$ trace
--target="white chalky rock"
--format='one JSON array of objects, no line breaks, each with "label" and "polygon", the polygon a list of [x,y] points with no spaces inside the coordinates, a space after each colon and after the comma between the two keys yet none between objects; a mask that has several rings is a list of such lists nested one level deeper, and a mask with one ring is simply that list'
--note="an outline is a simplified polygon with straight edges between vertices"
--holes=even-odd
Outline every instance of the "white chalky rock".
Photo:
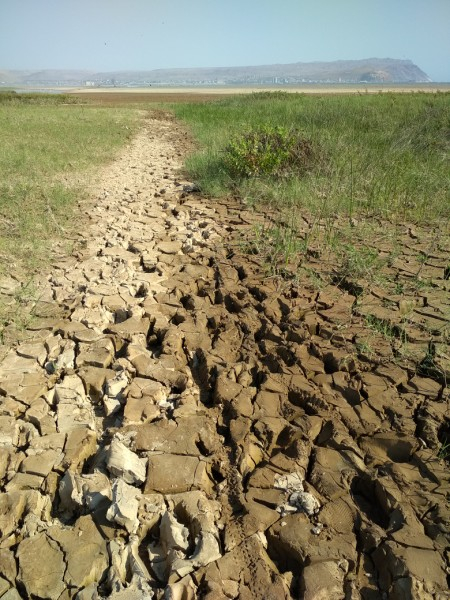
[{"label": "white chalky rock", "polygon": [[162,517],[160,527],[160,540],[166,549],[177,549],[187,551],[189,544],[189,530],[179,522],[177,520],[171,513],[167,512]]},{"label": "white chalky rock", "polygon": [[75,362],[75,343],[71,340],[65,340],[63,344],[63,350],[54,362],[54,370],[67,369],[73,369]]},{"label": "white chalky rock", "polygon": [[61,502],[61,508],[69,512],[73,512],[83,505],[93,512],[104,500],[111,499],[111,487],[108,477],[99,471],[95,471],[91,474],[79,475],[70,471],[66,471],[65,475],[61,480],[59,488],[59,494]]},{"label": "white chalky rock", "polygon": [[122,406],[121,400],[123,399],[123,392],[129,383],[129,377],[125,370],[121,370],[114,378],[107,381],[105,385],[105,393],[103,397],[103,403],[105,408],[106,416],[109,416],[119,411]]},{"label": "white chalky rock", "polygon": [[91,584],[81,590],[76,594],[75,599],[76,600],[98,600],[99,598],[97,591],[97,583],[91,583]]},{"label": "white chalky rock", "polygon": [[318,500],[310,493],[306,492],[295,492],[290,496],[289,501],[289,505],[297,507],[301,511],[306,513],[309,516],[311,516],[317,512],[320,508],[320,504]]},{"label": "white chalky rock", "polygon": [[[78,428],[89,428],[95,431],[95,418],[92,406],[84,391],[84,386],[82,381],[77,375],[65,376],[63,381],[55,386],[53,394],[53,398],[57,404],[57,421],[59,433],[67,433]],[[49,401],[51,402],[51,395],[49,394]]]},{"label": "white chalky rock", "polygon": [[132,575],[133,579],[137,582],[145,582],[150,581],[151,577],[149,572],[146,567],[139,555],[139,545],[140,541],[137,535],[132,534],[129,541],[128,546],[128,570]]},{"label": "white chalky rock", "polygon": [[163,581],[167,578],[172,570],[172,565],[175,560],[183,561],[189,546],[189,531],[185,526],[178,522],[174,515],[166,511],[162,516],[159,530],[160,532],[160,538],[158,543],[149,544],[148,549],[150,562],[152,563],[152,568],[158,578]]},{"label": "white chalky rock", "polygon": [[[151,579],[151,576],[140,558],[138,553],[139,539],[135,536],[131,534],[129,543],[127,544],[120,540],[111,540],[109,543],[109,552],[111,560],[111,566],[108,572],[107,582],[112,591],[110,598],[117,600],[151,600],[153,597],[153,592],[148,583]],[[131,574],[131,582],[127,583],[130,577]]]},{"label": "white chalky rock", "polygon": [[120,400],[117,398],[112,398],[108,396],[103,396],[103,399],[102,399],[105,411],[106,416],[110,416],[120,411],[120,410],[122,406]]},{"label": "white chalky rock", "polygon": [[76,474],[70,471],[66,471],[60,482],[59,488],[60,506],[61,509],[70,513],[74,512],[79,507],[82,505],[82,496],[81,487],[79,484],[80,477]]},{"label": "white chalky rock", "polygon": [[292,492],[297,491],[303,491],[303,477],[301,473],[296,472],[286,475],[275,475],[274,480],[274,485],[275,489],[279,489]]},{"label": "white chalky rock", "polygon": [[121,370],[113,379],[108,380],[105,385],[105,394],[111,397],[116,397],[120,395],[127,386],[129,382],[129,378],[125,370]]},{"label": "white chalky rock", "polygon": [[130,585],[112,593],[108,598],[111,600],[152,600],[154,597],[153,591],[146,581],[133,576]]},{"label": "white chalky rock", "polygon": [[0,415],[0,447],[9,446],[15,446],[18,444],[19,436],[18,428],[16,425],[16,418],[12,416]]},{"label": "white chalky rock", "polygon": [[112,503],[107,512],[107,519],[115,522],[125,527],[129,533],[136,531],[139,525],[137,516],[141,492],[134,487],[126,483],[121,479],[116,479],[112,488]]},{"label": "white chalky rock", "polygon": [[127,484],[142,484],[146,478],[146,472],[147,458],[140,458],[130,450],[121,442],[114,438],[109,448],[107,458],[107,468],[112,474],[123,479]]},{"label": "white chalky rock", "polygon": [[108,550],[110,558],[110,567],[108,571],[107,579],[108,587],[113,590],[121,590],[126,582],[127,572],[128,550],[123,540],[117,539],[118,540],[112,539],[108,545]]},{"label": "white chalky rock", "polygon": [[148,546],[148,550],[149,560],[152,566],[152,570],[155,575],[161,582],[166,580],[169,574],[169,563],[168,559],[167,554],[163,548],[159,543],[150,543]]},{"label": "white chalky rock", "polygon": [[62,382],[57,384],[54,389],[54,398],[57,403],[66,402],[86,402],[85,392],[83,382],[77,375],[67,375]]},{"label": "white chalky rock", "polygon": [[310,493],[304,491],[303,480],[303,476],[297,472],[286,475],[276,475],[274,479],[274,487],[285,491],[289,496],[288,502],[277,507],[277,511],[283,515],[299,511],[305,512],[309,516],[315,515],[320,508],[320,502]]},{"label": "white chalky rock", "polygon": [[186,559],[176,559],[172,564],[172,570],[177,572],[178,575],[182,577],[193,571],[196,568],[205,566],[221,558],[220,546],[217,538],[212,533],[202,532],[196,539],[196,546],[193,555]]}]

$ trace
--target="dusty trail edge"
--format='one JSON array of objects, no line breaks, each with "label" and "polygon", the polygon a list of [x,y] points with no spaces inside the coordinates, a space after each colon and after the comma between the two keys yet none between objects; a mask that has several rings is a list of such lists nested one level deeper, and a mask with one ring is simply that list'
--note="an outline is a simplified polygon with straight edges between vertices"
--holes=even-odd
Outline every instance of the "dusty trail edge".
[{"label": "dusty trail edge", "polygon": [[449,469],[434,451],[440,428],[448,415],[448,390],[436,380],[419,376],[388,361],[358,361],[354,348],[353,296],[333,285],[319,291],[297,280],[268,277],[262,258],[244,252],[246,238],[267,218],[234,201],[212,201],[190,191],[179,172],[190,141],[182,127],[166,115],[154,113],[116,161],[104,169],[83,219],[90,223],[78,241],[74,255],[59,262],[42,281],[33,324],[0,363],[0,599],[34,598],[91,600],[97,598],[131,599],[343,599],[410,598],[440,600],[449,597]]}]

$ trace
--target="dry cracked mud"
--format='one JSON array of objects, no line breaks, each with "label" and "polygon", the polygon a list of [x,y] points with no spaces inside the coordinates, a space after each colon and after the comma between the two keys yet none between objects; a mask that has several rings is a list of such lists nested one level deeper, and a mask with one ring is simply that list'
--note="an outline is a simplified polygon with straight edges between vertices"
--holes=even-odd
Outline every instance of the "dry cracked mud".
[{"label": "dry cracked mud", "polygon": [[41,282],[40,298],[34,308],[35,320],[0,363],[0,599],[92,600],[96,598],[189,600],[374,599],[379,598],[441,600],[449,597],[449,469],[436,453],[443,427],[448,427],[448,390],[440,379],[423,377],[383,355],[379,360],[358,357],[354,352],[356,323],[343,328],[343,319],[350,323],[355,297],[333,284],[318,292],[298,279],[269,278],[261,257],[243,252],[242,240],[265,218],[235,201],[211,201],[191,192],[179,172],[188,143],[185,132],[169,117],[149,118],[120,158],[105,170],[85,218],[89,221],[72,257],[59,261]]}]

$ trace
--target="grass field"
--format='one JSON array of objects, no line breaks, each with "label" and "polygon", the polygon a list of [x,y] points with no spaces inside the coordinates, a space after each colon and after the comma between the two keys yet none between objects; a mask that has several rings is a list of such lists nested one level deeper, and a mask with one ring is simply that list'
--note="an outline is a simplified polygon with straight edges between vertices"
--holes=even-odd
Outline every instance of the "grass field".
[{"label": "grass field", "polygon": [[69,252],[71,234],[80,224],[75,210],[77,201],[85,196],[88,181],[95,177],[95,167],[112,159],[137,128],[141,114],[131,108],[108,110],[101,108],[77,106],[73,99],[62,95],[0,93],[0,128],[2,135],[0,150],[0,274],[7,287],[10,276],[20,284],[12,297],[0,298],[0,338],[5,327],[12,322],[19,328],[26,324],[30,317],[27,302],[34,297],[33,275],[38,272],[46,272],[53,257],[55,244]]},{"label": "grass field", "polygon": [[[277,92],[235,97],[204,105],[192,104],[174,105],[175,114],[190,124],[202,149],[188,160],[189,171],[205,192],[214,195],[223,195],[234,189],[249,202],[269,203],[279,209],[305,209],[325,217],[336,214],[355,215],[380,215],[394,221],[407,220],[421,223],[448,218],[450,213],[450,94],[393,94],[314,97]],[[315,166],[305,175],[279,178],[263,177],[239,179],[229,173],[224,160],[224,150],[232,137],[246,131],[267,125],[298,129],[312,143],[316,157]]]},{"label": "grass field", "polygon": [[[390,358],[411,369],[447,382],[450,366],[447,358],[435,358],[450,341],[448,289],[450,268],[450,94],[393,94],[314,97],[264,93],[226,99],[205,105],[185,104],[173,105],[174,113],[190,125],[199,146],[186,162],[190,176],[206,194],[213,196],[233,195],[266,213],[266,224],[255,230],[247,251],[263,257],[268,275],[296,280],[320,293],[328,289],[338,289],[355,297],[354,317],[361,320],[362,337],[356,343],[360,356],[382,356],[385,344]],[[434,307],[426,317],[411,307],[429,305]]]},{"label": "grass field", "polygon": [[41,267],[53,238],[61,235],[61,229],[70,225],[72,207],[82,191],[64,181],[112,158],[117,150],[132,134],[138,123],[137,111],[123,109],[114,111],[66,104],[64,96],[44,96],[40,94],[21,95],[0,94],[0,128],[2,132],[2,143],[0,147],[0,170],[2,177],[0,184],[0,272],[10,268],[12,263],[28,271]]}]

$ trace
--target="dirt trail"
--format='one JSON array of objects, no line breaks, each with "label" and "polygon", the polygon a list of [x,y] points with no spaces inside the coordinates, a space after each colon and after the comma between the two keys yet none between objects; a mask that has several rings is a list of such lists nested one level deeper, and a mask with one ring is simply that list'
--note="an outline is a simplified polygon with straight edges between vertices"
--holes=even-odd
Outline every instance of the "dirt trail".
[{"label": "dirt trail", "polygon": [[178,173],[187,143],[185,134],[175,121],[149,118],[121,158],[105,170],[87,217],[90,222],[74,256],[57,264],[43,286],[32,328],[0,365],[0,598],[96,599],[213,599],[408,599],[448,599],[450,472],[435,450],[440,428],[448,415],[448,395],[441,382],[418,376],[389,362],[357,361],[350,333],[342,333],[338,317],[350,311],[355,297],[333,286],[319,292],[297,282],[268,277],[260,257],[242,252],[242,239],[264,218],[236,204],[206,200],[184,188]]}]

